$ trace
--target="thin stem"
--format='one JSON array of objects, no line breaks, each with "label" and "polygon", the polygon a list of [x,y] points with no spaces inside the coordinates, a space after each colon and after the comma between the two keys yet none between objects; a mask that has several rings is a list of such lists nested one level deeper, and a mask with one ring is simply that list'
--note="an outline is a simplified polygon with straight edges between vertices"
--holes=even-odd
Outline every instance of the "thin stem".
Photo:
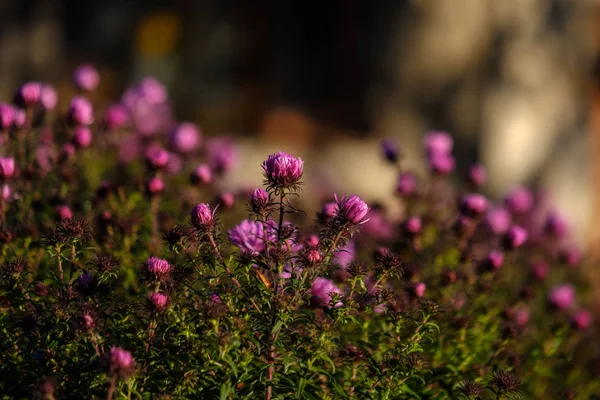
[{"label": "thin stem", "polygon": [[272,396],[272,387],[271,382],[273,378],[274,374],[275,349],[273,345],[271,345],[269,351],[270,349],[269,358],[269,365],[267,373],[267,379],[269,383],[267,387],[266,394],[266,400],[270,400]]},{"label": "thin stem", "polygon": [[64,278],[62,265],[61,252],[61,248],[62,247],[58,246],[56,248],[57,253],[57,257],[59,274],[59,278],[62,284],[63,282],[64,284]]},{"label": "thin stem", "polygon": [[285,194],[283,188],[280,193],[279,212],[278,235],[278,246],[281,247],[281,236],[284,219],[284,204]]},{"label": "thin stem", "polygon": [[115,374],[113,374],[110,381],[107,396],[107,400],[112,400],[116,386],[117,375]]}]

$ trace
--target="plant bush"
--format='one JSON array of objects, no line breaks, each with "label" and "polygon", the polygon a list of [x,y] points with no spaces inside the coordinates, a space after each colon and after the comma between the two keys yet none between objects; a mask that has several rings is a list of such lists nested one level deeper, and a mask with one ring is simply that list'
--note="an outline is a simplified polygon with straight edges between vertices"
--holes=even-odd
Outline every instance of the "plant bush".
[{"label": "plant bush", "polygon": [[228,193],[218,190],[239,153],[230,138],[204,138],[195,124],[175,122],[164,86],[148,77],[99,115],[85,95],[96,88],[100,79],[93,67],[85,66],[75,73],[75,85],[83,93],[73,98],[65,115],[56,111],[57,92],[50,86],[31,81],[20,88],[13,103],[0,104],[4,158],[0,158],[1,195],[0,338],[0,395],[5,399],[35,398],[226,399],[412,399],[591,398],[600,391],[598,347],[591,339],[591,313],[585,309],[586,278],[579,267],[581,256],[569,243],[566,220],[544,205],[544,197],[524,188],[515,189],[496,205],[478,192],[485,179],[485,168],[475,165],[462,185],[453,180],[452,138],[444,132],[430,132],[425,138],[425,150],[431,173],[427,179],[404,169],[395,143],[384,141],[382,154],[399,173],[396,193],[404,211],[401,219],[390,218],[383,207],[351,195],[331,197],[315,217],[302,212],[303,160],[283,152],[268,155],[262,166],[264,187]]}]

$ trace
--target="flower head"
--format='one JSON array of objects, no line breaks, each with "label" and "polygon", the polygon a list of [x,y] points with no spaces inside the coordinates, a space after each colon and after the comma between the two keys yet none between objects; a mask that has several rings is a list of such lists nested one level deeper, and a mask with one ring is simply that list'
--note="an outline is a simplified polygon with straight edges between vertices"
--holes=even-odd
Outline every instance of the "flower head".
[{"label": "flower head", "polygon": [[159,169],[164,168],[168,165],[170,158],[169,152],[161,147],[156,146],[152,146],[146,150],[146,155],[145,153],[147,163],[153,168]]},{"label": "flower head", "polygon": [[450,173],[454,170],[455,166],[455,159],[451,154],[435,153],[428,157],[428,163],[430,168],[435,174],[442,175],[446,175]]},{"label": "flower head", "polygon": [[207,141],[206,148],[207,161],[212,170],[218,175],[224,174],[232,168],[239,158],[237,149],[232,139],[219,137],[221,138],[214,138]]},{"label": "flower head", "polygon": [[269,193],[265,189],[261,188],[256,188],[252,193],[250,197],[250,206],[252,210],[257,213],[262,213],[266,210],[269,205],[270,201]]},{"label": "flower head", "polygon": [[194,172],[193,179],[196,182],[202,184],[207,184],[211,183],[213,179],[212,172],[212,171],[209,165],[205,164],[201,164],[196,167],[196,168]]},{"label": "flower head", "polygon": [[483,185],[487,178],[487,172],[484,166],[480,164],[475,164],[470,167],[468,175],[468,179],[471,184],[475,187],[479,187]]},{"label": "flower head", "polygon": [[118,347],[113,346],[110,350],[109,357],[110,355],[109,370],[110,373],[115,374],[124,378],[131,376],[134,372],[135,364],[132,354],[130,352]]},{"label": "flower head", "polygon": [[156,176],[149,179],[146,184],[146,190],[149,194],[154,195],[163,192],[164,188],[164,183],[163,181],[160,177]]},{"label": "flower head", "polygon": [[527,240],[528,236],[527,232],[523,227],[516,225],[512,225],[504,236],[504,242],[505,246],[509,249],[515,249],[522,246]]},{"label": "flower head", "polygon": [[419,282],[412,287],[412,294],[417,298],[422,298],[425,294],[426,288],[426,284],[423,282]]},{"label": "flower head", "polygon": [[507,232],[510,226],[511,222],[511,215],[506,209],[498,207],[500,208],[494,208],[488,211],[486,218],[486,225],[494,234],[499,235],[503,234]]},{"label": "flower head", "polygon": [[576,312],[571,319],[572,326],[579,330],[584,330],[588,328],[592,321],[592,316],[590,312],[584,309],[581,309]]},{"label": "flower head", "polygon": [[166,260],[162,259],[153,256],[147,259],[144,265],[143,270],[146,276],[149,281],[158,282],[163,282],[169,278],[173,269],[172,265]]},{"label": "flower head", "polygon": [[14,106],[4,103],[0,103],[0,129],[4,130],[8,129],[12,126],[14,119]]},{"label": "flower head", "polygon": [[100,76],[97,70],[93,66],[88,64],[80,65],[74,72],[73,79],[74,83],[78,89],[85,91],[94,91],[98,87],[100,80]]},{"label": "flower head", "polygon": [[451,153],[453,148],[453,140],[451,136],[446,132],[440,131],[430,131],[425,135],[424,140],[424,145],[427,155],[430,156],[434,154],[445,154],[447,155]]},{"label": "flower head", "polygon": [[531,210],[533,206],[533,201],[534,201],[532,192],[528,188],[519,187],[510,192],[505,198],[504,201],[507,208],[511,213],[519,215],[525,214]]},{"label": "flower head", "polygon": [[303,162],[301,158],[296,158],[287,153],[279,151],[280,152],[269,155],[262,165],[265,177],[269,185],[279,188],[293,188],[300,184],[300,180],[303,174]]},{"label": "flower head", "polygon": [[78,126],[74,129],[73,138],[74,142],[78,148],[85,148],[89,147],[92,141],[92,133],[89,127],[85,126]]},{"label": "flower head", "polygon": [[[320,299],[321,304],[327,307],[331,307],[332,298],[331,293],[341,294],[343,292],[335,284],[334,282],[326,278],[322,277],[317,277],[313,282],[311,290],[312,295]],[[338,302],[333,306],[338,307],[342,306],[342,302]]]},{"label": "flower head", "polygon": [[171,132],[169,140],[172,147],[175,151],[182,153],[191,153],[199,147],[200,143],[200,131],[193,123],[185,122],[179,125]]},{"label": "flower head", "polygon": [[558,212],[554,211],[547,216],[544,227],[545,232],[551,236],[557,238],[561,238],[565,237],[568,233],[569,229],[569,224],[565,217]]},{"label": "flower head", "polygon": [[10,157],[0,157],[0,178],[5,179],[7,179],[13,177],[15,170],[15,163],[14,158]]},{"label": "flower head", "polygon": [[56,89],[52,86],[46,84],[42,86],[40,96],[40,102],[42,106],[45,111],[53,111],[57,105],[58,99],[58,95]]},{"label": "flower head", "polygon": [[106,109],[104,117],[104,122],[107,128],[111,130],[119,129],[127,123],[129,119],[129,113],[126,107],[120,103],[116,103],[111,105]]},{"label": "flower head", "polygon": [[461,208],[461,212],[465,215],[469,216],[474,217],[484,214],[487,210],[488,206],[488,202],[486,198],[482,195],[478,193],[473,193],[465,196],[462,200]]},{"label": "flower head", "polygon": [[89,125],[93,123],[94,117],[94,112],[93,107],[89,100],[84,97],[80,96],[75,96],[71,101],[68,112],[69,118],[72,124],[77,125]]},{"label": "flower head", "polygon": [[245,253],[252,255],[256,255],[265,250],[264,227],[262,222],[256,221],[245,220],[229,231],[229,238],[232,244],[237,247]]},{"label": "flower head", "polygon": [[205,203],[200,203],[193,208],[191,212],[191,220],[193,226],[200,230],[209,230],[214,227],[215,221],[214,211],[212,211],[209,205]]},{"label": "flower head", "polygon": [[551,305],[557,308],[562,310],[570,308],[573,304],[575,300],[575,291],[574,287],[570,284],[562,284],[553,287],[549,292],[548,299]]},{"label": "flower head", "polygon": [[417,181],[416,176],[412,173],[408,172],[404,172],[399,175],[396,187],[396,193],[403,196],[410,196],[414,194],[416,190],[417,185]]},{"label": "flower head", "polygon": [[404,231],[411,235],[417,235],[421,232],[422,228],[422,223],[421,218],[417,216],[414,216],[407,219],[404,224]]},{"label": "flower head", "polygon": [[358,196],[353,195],[351,196],[344,196],[338,199],[336,195],[336,217],[345,223],[360,224],[368,213],[369,209],[368,205]]},{"label": "flower head", "polygon": [[27,106],[31,106],[37,104],[40,100],[42,88],[42,84],[40,82],[36,82],[32,81],[26,83],[22,85],[17,94],[17,100],[23,105]]},{"label": "flower head", "polygon": [[168,302],[168,297],[162,293],[156,292],[148,295],[148,304],[150,308],[151,309],[158,312],[164,311],[166,309]]}]

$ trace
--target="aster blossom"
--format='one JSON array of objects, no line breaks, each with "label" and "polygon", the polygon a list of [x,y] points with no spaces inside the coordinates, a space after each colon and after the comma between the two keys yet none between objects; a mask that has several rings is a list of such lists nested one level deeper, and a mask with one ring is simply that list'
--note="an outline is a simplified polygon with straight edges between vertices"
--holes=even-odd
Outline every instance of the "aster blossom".
[{"label": "aster blossom", "polygon": [[263,223],[259,221],[252,221],[245,219],[238,225],[230,230],[229,231],[229,238],[232,244],[247,254],[256,255],[265,250],[264,235],[264,230]]},{"label": "aster blossom", "polygon": [[148,258],[143,268],[146,276],[150,281],[158,282],[162,282],[169,278],[171,274],[173,267],[167,260],[152,256],[153,257]]},{"label": "aster blossom", "polygon": [[132,375],[134,371],[135,365],[134,359],[131,353],[119,347],[114,346],[110,349],[109,356],[109,371],[124,378]]},{"label": "aster blossom", "polygon": [[[332,298],[331,294],[334,293],[341,294],[342,292],[340,288],[331,280],[323,277],[318,277],[313,281],[311,291],[312,295],[318,297],[321,303],[327,307],[331,307]],[[342,306],[342,302],[338,302],[333,306],[338,307]]]},{"label": "aster blossom", "polygon": [[215,211],[212,211],[209,205],[205,203],[200,203],[193,208],[191,212],[191,221],[193,226],[200,230],[205,231],[210,230],[214,227],[215,223]]},{"label": "aster blossom", "polygon": [[267,159],[263,162],[262,166],[267,183],[274,188],[284,188],[289,189],[297,187],[301,183],[300,180],[303,174],[303,160],[300,158],[296,158],[287,153],[279,151],[280,152],[269,155]]},{"label": "aster blossom", "polygon": [[368,206],[358,195],[346,196],[339,198],[335,194],[336,204],[336,217],[340,220],[346,223],[359,224],[367,221],[363,221],[369,210]]}]

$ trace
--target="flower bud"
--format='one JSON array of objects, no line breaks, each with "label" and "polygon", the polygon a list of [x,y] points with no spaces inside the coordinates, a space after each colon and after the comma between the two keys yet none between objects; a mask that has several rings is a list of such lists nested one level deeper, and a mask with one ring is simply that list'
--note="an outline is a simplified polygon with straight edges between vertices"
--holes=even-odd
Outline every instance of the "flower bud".
[{"label": "flower bud", "polygon": [[5,103],[0,103],[0,130],[5,130],[9,129],[12,125],[14,120],[14,107],[10,105]]},{"label": "flower bud", "polygon": [[167,307],[168,301],[168,297],[161,293],[157,292],[155,293],[151,293],[148,297],[148,301],[149,307],[153,310],[157,312],[161,312],[165,310]]},{"label": "flower bud", "polygon": [[225,206],[225,209],[232,209],[235,204],[235,195],[229,192],[223,192],[218,196],[217,200],[218,204],[223,205],[224,208]]},{"label": "flower bud", "polygon": [[197,205],[192,209],[191,213],[191,217],[192,225],[198,229],[203,230],[208,230],[213,228],[215,223],[214,212],[211,210],[209,205],[205,203],[202,203]]},{"label": "flower bud", "polygon": [[426,284],[423,282],[419,282],[412,287],[412,295],[417,298],[421,298],[424,297],[426,289]]},{"label": "flower bud", "polygon": [[134,372],[135,364],[132,354],[130,352],[118,347],[113,346],[111,349],[109,354],[110,358],[109,369],[110,373],[115,374],[124,378],[131,376]]},{"label": "flower bud", "polygon": [[147,279],[152,282],[163,282],[170,278],[173,268],[171,264],[166,260],[155,257],[149,257],[143,267],[143,271]]},{"label": "flower bud", "polygon": [[515,249],[522,246],[527,240],[528,235],[525,229],[517,225],[512,225],[514,226],[510,227],[504,238],[504,246],[508,249]]},{"label": "flower bud", "polygon": [[200,131],[193,123],[185,122],[176,127],[171,133],[169,138],[172,148],[176,151],[182,153],[190,153],[196,150],[200,144]]},{"label": "flower bud", "polygon": [[199,165],[198,165],[194,172],[194,179],[197,183],[202,184],[209,184],[212,182],[213,178],[211,168],[206,164],[201,164]]},{"label": "flower bud", "polygon": [[416,190],[417,184],[417,180],[414,174],[406,172],[399,175],[396,187],[396,193],[402,196],[410,196],[414,194]]},{"label": "flower bud", "polygon": [[27,106],[31,106],[36,104],[40,101],[42,86],[40,82],[27,82],[18,90],[17,98],[20,104]]},{"label": "flower bud", "polygon": [[57,215],[60,220],[70,219],[74,216],[71,210],[68,206],[64,205],[58,205],[55,210]]},{"label": "flower bud", "polygon": [[116,103],[109,106],[106,110],[104,118],[104,122],[106,127],[110,130],[116,130],[121,128],[128,122],[129,118],[129,114],[126,107],[118,103]]},{"label": "flower bud", "polygon": [[529,189],[524,188],[516,188],[505,197],[504,201],[507,208],[511,213],[518,215],[522,215],[528,212],[532,209],[533,205],[533,195]]},{"label": "flower bud", "polygon": [[265,189],[257,188],[252,193],[250,199],[250,206],[252,210],[256,213],[260,214],[265,212],[270,203],[269,193]]},{"label": "flower bud", "polygon": [[472,194],[469,194],[464,197],[461,204],[461,213],[467,216],[472,217],[476,217],[482,215],[487,211],[488,203],[487,199],[483,195],[476,193]]},{"label": "flower bud", "polygon": [[72,124],[77,125],[89,125],[93,123],[94,117],[94,112],[93,107],[89,100],[85,98],[80,96],[75,96],[71,101],[68,113],[69,119]]},{"label": "flower bud", "polygon": [[575,290],[573,286],[569,284],[561,284],[553,287],[550,291],[548,297],[550,304],[558,309],[563,310],[570,308],[573,304],[575,300]]},{"label": "flower bud", "polygon": [[409,234],[411,236],[415,236],[421,233],[422,227],[422,223],[421,218],[417,216],[414,216],[407,219],[404,224],[404,228],[405,232]]},{"label": "flower bud", "polygon": [[73,139],[77,147],[81,148],[85,148],[89,147],[92,141],[92,133],[89,127],[85,126],[77,126],[74,131]]},{"label": "flower bud", "polygon": [[56,90],[53,86],[49,85],[43,85],[41,89],[40,102],[44,110],[48,112],[53,111],[56,107],[58,100],[58,95]]},{"label": "flower bud", "polygon": [[146,189],[149,194],[154,195],[158,194],[163,192],[164,188],[164,183],[162,179],[160,178],[155,176],[148,180],[146,184]]},{"label": "flower bud", "polygon": [[475,164],[470,167],[468,177],[469,182],[473,187],[477,188],[483,185],[487,178],[487,172],[484,166],[480,164]]},{"label": "flower bud", "polygon": [[592,316],[590,312],[586,310],[582,309],[577,311],[573,316],[571,320],[572,326],[576,329],[580,330],[584,330],[588,328],[592,321]]},{"label": "flower bud", "polygon": [[451,136],[446,132],[440,131],[430,131],[425,135],[424,140],[424,145],[426,152],[428,156],[435,154],[451,154],[453,147],[453,140]]},{"label": "flower bud", "polygon": [[0,157],[0,179],[7,179],[12,178],[15,172],[15,163],[14,158],[10,157]]}]

